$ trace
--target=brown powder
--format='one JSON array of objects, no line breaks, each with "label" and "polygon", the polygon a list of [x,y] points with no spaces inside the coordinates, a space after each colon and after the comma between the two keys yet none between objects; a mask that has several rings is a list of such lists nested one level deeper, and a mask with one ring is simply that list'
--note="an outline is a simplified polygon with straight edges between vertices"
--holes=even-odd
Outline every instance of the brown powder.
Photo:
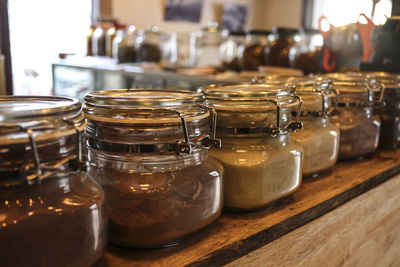
[{"label": "brown powder", "polygon": [[176,170],[166,170],[162,172],[153,172],[137,171],[144,166],[140,164],[136,165],[132,162],[126,162],[125,166],[122,162],[104,160],[95,155],[96,151],[91,151],[91,165],[89,174],[103,186],[106,196],[109,220],[110,241],[115,244],[140,248],[160,247],[170,245],[175,243],[187,235],[208,225],[219,216],[222,205],[222,182],[221,178],[222,170],[220,163],[210,157],[199,165],[193,165]]},{"label": "brown powder", "polygon": [[106,222],[103,192],[99,186],[90,179],[84,179],[82,183],[80,174],[74,174],[70,175],[64,174],[44,180],[41,184],[32,186],[24,185],[9,187],[0,187],[0,257],[2,266],[88,266],[101,258],[106,242]]}]

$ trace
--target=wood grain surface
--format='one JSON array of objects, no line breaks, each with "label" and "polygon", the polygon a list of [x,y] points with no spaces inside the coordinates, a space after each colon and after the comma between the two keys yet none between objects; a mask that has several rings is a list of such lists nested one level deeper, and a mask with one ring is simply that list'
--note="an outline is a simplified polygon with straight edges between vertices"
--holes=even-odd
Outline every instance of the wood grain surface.
[{"label": "wood grain surface", "polygon": [[354,198],[383,183],[400,173],[400,150],[395,151],[380,151],[372,158],[356,161],[340,162],[333,168],[332,172],[318,179],[305,180],[302,186],[293,196],[282,201],[272,208],[250,213],[239,213],[225,212],[218,220],[208,227],[194,234],[180,245],[164,249],[142,250],[123,248],[110,245],[104,257],[97,265],[102,266],[219,266],[227,264],[252,252],[295,230]]},{"label": "wood grain surface", "polygon": [[400,266],[400,174],[394,178],[356,198],[331,212],[289,233],[261,248],[227,265],[231,267],[238,266],[361,266],[365,267],[386,266]]}]

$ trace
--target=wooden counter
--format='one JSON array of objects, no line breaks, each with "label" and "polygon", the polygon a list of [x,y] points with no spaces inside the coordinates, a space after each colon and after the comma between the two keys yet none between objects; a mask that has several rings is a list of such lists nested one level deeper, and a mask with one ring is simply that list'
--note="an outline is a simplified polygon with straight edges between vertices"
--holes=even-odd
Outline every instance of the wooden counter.
[{"label": "wooden counter", "polygon": [[305,180],[302,187],[291,197],[282,201],[272,208],[252,213],[236,213],[226,212],[215,222],[205,229],[195,234],[188,240],[180,245],[164,249],[146,250],[128,249],[110,246],[99,266],[219,266],[223,265],[236,266],[248,265],[253,266],[320,266],[328,263],[333,266],[347,264],[352,267],[356,263],[361,266],[377,266],[379,262],[385,266],[400,266],[400,150],[395,151],[380,151],[372,158],[359,161],[339,162],[330,173],[318,179]]}]

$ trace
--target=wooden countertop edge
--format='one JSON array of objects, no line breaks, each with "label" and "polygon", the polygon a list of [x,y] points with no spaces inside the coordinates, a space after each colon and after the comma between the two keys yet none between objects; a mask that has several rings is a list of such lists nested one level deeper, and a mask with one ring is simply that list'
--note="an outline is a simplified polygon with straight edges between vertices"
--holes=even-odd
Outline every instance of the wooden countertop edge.
[{"label": "wooden countertop edge", "polygon": [[267,244],[292,231],[304,225],[353,199],[383,183],[400,173],[400,164],[399,164],[391,168],[378,174],[373,176],[367,180],[327,200],[322,202],[315,206],[303,212],[298,214],[253,235],[245,239],[235,242],[213,252],[187,265],[191,267],[198,266],[220,266],[231,262]]}]

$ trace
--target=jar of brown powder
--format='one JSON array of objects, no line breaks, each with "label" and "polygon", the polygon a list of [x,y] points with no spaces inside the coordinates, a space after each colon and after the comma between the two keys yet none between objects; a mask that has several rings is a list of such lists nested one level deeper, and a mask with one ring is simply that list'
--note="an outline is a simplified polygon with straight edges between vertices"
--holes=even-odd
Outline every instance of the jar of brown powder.
[{"label": "jar of brown powder", "polygon": [[61,97],[36,97],[2,96],[0,100],[0,253],[1,265],[8,266],[43,266],[89,266],[98,260],[102,255],[106,240],[106,222],[103,190],[82,171],[81,136],[85,125],[81,111],[81,103],[77,100]]},{"label": "jar of brown powder", "polygon": [[109,227],[110,241],[115,244],[132,247],[143,248],[161,247],[176,244],[190,234],[206,226],[215,220],[220,215],[222,204],[222,165],[208,155],[208,147],[219,143],[213,138],[216,118],[212,110],[204,107],[204,95],[188,91],[160,90],[121,89],[100,91],[88,94],[85,98],[86,107],[84,111],[87,119],[87,130],[90,168],[89,175],[102,185],[105,192],[109,218]]},{"label": "jar of brown powder", "polygon": [[336,73],[325,76],[332,80],[332,87],[337,93],[337,98],[338,106],[337,108],[338,114],[331,117],[331,121],[340,129],[340,134],[339,159],[352,159],[372,153],[377,149],[380,136],[381,121],[373,114],[373,107],[375,99],[374,95],[379,93],[382,88],[372,80],[345,74]]}]

